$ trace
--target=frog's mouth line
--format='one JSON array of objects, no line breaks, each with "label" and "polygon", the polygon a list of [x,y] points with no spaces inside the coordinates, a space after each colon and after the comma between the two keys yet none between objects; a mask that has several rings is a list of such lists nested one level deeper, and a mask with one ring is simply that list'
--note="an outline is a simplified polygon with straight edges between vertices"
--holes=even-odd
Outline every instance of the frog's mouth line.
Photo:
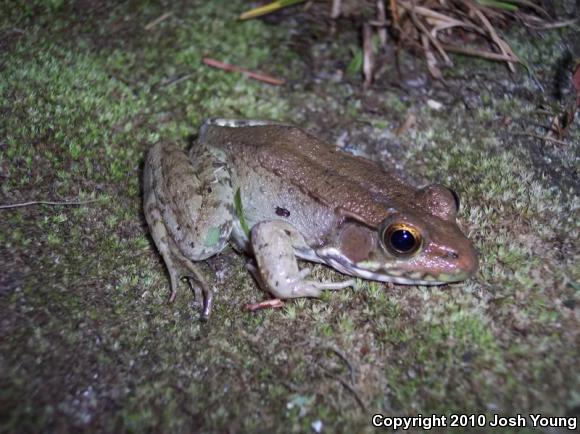
[{"label": "frog's mouth line", "polygon": [[[434,276],[426,275],[421,279],[413,278],[402,276],[389,275],[387,270],[381,270],[383,273],[377,273],[367,269],[361,268],[333,248],[328,248],[317,251],[318,256],[328,265],[340,272],[344,274],[359,277],[368,280],[372,280],[384,282],[390,282],[398,284],[411,285],[441,285],[449,282],[437,280]],[[430,276],[433,280],[425,280],[425,276]]]}]

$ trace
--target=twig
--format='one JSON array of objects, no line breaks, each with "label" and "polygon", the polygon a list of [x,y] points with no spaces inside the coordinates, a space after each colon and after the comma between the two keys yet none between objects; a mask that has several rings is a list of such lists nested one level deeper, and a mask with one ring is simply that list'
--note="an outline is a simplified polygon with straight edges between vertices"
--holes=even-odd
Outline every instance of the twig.
[{"label": "twig", "polygon": [[571,19],[569,20],[561,21],[549,23],[541,24],[543,25],[535,25],[528,22],[526,25],[531,28],[536,29],[551,29],[567,27],[576,24],[578,21],[578,19]]},{"label": "twig", "polygon": [[419,19],[416,15],[414,10],[409,10],[411,19],[416,27],[425,34],[431,43],[439,53],[444,60],[447,65],[452,65],[451,59],[448,56],[443,49],[440,44],[435,38],[427,29]]},{"label": "twig", "polygon": [[359,394],[357,390],[346,381],[342,378],[336,375],[331,372],[324,366],[317,362],[316,365],[320,369],[329,377],[337,381],[352,394],[355,400],[360,407],[363,412],[367,412],[368,411],[366,406]]},{"label": "twig", "polygon": [[184,81],[188,79],[193,76],[193,73],[189,73],[184,75],[183,76],[172,79],[167,82],[162,84],[164,86],[166,86],[175,85]]},{"label": "twig", "polygon": [[10,32],[20,34],[26,34],[26,31],[20,28],[15,28],[17,27],[7,30],[8,34]]},{"label": "twig", "polygon": [[245,20],[258,17],[264,15],[274,12],[286,7],[292,6],[305,1],[306,0],[277,0],[264,5],[245,12],[240,15],[238,19],[241,20]]},{"label": "twig", "polygon": [[71,205],[81,205],[90,203],[97,202],[97,198],[92,200],[82,201],[64,202],[42,201],[33,201],[21,203],[2,205],[0,205],[0,209],[10,209],[24,207],[34,205],[52,205],[56,206]]},{"label": "twig", "polygon": [[280,79],[260,73],[249,70],[238,66],[227,64],[211,58],[204,58],[203,63],[209,66],[228,71],[241,73],[245,75],[250,78],[270,84],[275,85],[282,85],[286,83],[285,79]]},{"label": "twig", "polygon": [[286,305],[281,299],[275,298],[274,299],[270,299],[255,303],[249,304],[244,305],[242,309],[248,312],[256,312],[256,311],[268,308],[280,308]]},{"label": "twig", "polygon": [[[516,63],[520,62],[519,58],[515,55],[507,43],[501,39],[487,18],[480,10],[476,9],[475,13],[481,21],[486,29],[488,30],[491,40],[496,43],[502,53],[512,58]],[[508,67],[510,71],[515,72],[515,69],[512,63],[508,62]]]},{"label": "twig", "polygon": [[150,30],[154,27],[160,23],[173,15],[173,12],[166,12],[159,17],[149,23],[145,26],[145,30]]},{"label": "twig", "polygon": [[[434,32],[433,37],[437,31],[453,27],[461,27],[473,30],[482,34],[486,34],[479,27],[471,23],[457,19],[441,13],[437,12],[425,7],[413,5],[401,2],[401,6],[406,9],[410,14],[411,12],[425,17],[428,23],[433,25],[432,31]],[[439,24],[436,22],[445,23],[445,25]]]},{"label": "twig", "polygon": [[491,60],[511,62],[518,62],[509,56],[504,54],[485,51],[467,47],[462,47],[451,45],[445,44],[440,45],[447,51],[479,57]]},{"label": "twig", "polygon": [[[386,16],[385,5],[383,0],[377,0],[376,6],[377,12],[377,21],[386,22]],[[387,44],[387,33],[386,28],[382,27],[378,29],[378,32],[381,44],[381,48],[386,48]]]},{"label": "twig", "polygon": [[509,133],[510,135],[517,136],[525,136],[548,141],[558,144],[566,146],[570,144],[567,142],[553,138],[545,136],[543,136],[531,133]]},{"label": "twig", "polygon": [[378,27],[380,28],[389,26],[391,23],[391,21],[387,20],[378,20],[374,19],[376,20],[371,20],[367,21],[368,24],[374,27]]},{"label": "twig", "polygon": [[546,10],[530,1],[524,0],[510,0],[511,3],[519,4],[527,7],[534,10],[539,13],[543,14],[546,18],[550,18],[550,16]]},{"label": "twig", "polygon": [[434,53],[430,48],[428,35],[422,32],[419,36],[421,43],[423,47],[425,57],[428,69],[430,73],[433,77],[438,79],[442,79],[442,75],[441,71],[437,65],[437,60]]},{"label": "twig", "polygon": [[371,26],[366,23],[363,26],[363,66],[364,84],[366,88],[371,85],[373,81],[373,76],[375,65],[375,61],[373,49],[372,38],[372,30]]},{"label": "twig", "polygon": [[331,345],[325,345],[320,349],[324,350],[328,350],[331,351],[339,357],[347,366],[349,370],[349,374],[351,382],[352,383],[356,382],[355,381],[354,374],[355,374],[355,370],[346,355],[340,350],[336,347]]},{"label": "twig", "polygon": [[333,0],[332,5],[331,14],[331,18],[334,19],[338,18],[340,16],[342,9],[342,4],[341,6],[342,1],[340,0]]},{"label": "twig", "polygon": [[395,26],[396,30],[397,29],[401,28],[399,22],[400,16],[398,8],[398,3],[400,3],[396,0],[389,0],[390,2],[390,8],[393,19]]},{"label": "twig", "polygon": [[359,394],[357,390],[349,384],[343,379],[337,376],[333,376],[332,374],[329,374],[330,376],[335,378],[338,381],[349,391],[350,391],[361,408],[362,411],[367,412],[368,412],[367,408],[365,404]]},{"label": "twig", "polygon": [[396,136],[399,137],[416,124],[417,120],[415,113],[411,110],[408,110],[405,117],[403,121],[396,130],[395,133]]}]

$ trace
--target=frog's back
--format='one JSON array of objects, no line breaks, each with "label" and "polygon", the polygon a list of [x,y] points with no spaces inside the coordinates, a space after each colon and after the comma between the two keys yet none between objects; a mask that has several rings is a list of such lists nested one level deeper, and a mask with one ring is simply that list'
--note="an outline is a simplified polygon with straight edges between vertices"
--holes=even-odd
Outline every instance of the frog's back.
[{"label": "frog's back", "polygon": [[273,173],[290,183],[295,185],[325,205],[341,209],[347,214],[359,217],[369,224],[378,225],[385,217],[390,207],[409,206],[409,199],[415,192],[414,188],[404,183],[394,175],[384,171],[372,161],[335,150],[329,145],[319,140],[297,127],[283,124],[270,124],[265,121],[257,121],[263,123],[243,125],[238,124],[230,126],[224,125],[204,124],[200,133],[200,141],[222,149],[234,159],[250,167],[260,167]]}]

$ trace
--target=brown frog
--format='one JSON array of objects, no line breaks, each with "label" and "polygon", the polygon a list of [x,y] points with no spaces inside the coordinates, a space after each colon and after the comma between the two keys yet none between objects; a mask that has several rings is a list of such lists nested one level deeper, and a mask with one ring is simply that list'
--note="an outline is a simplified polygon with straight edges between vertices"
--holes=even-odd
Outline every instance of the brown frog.
[{"label": "brown frog", "polygon": [[173,300],[180,276],[192,277],[204,294],[203,317],[209,317],[212,304],[211,291],[196,263],[219,253],[229,242],[254,256],[257,264],[255,274],[262,287],[279,299],[319,296],[322,290],[352,286],[353,280],[342,282],[320,282],[306,278],[310,269],[298,267],[297,259],[326,264],[342,273],[367,279],[400,284],[436,285],[468,279],[478,268],[477,252],[455,223],[459,202],[455,193],[442,185],[432,185],[419,189],[407,184],[369,160],[338,151],[299,128],[291,125],[257,120],[210,119],[202,125],[197,143],[187,155],[174,144],[161,143],[152,147],[146,159],[144,178],[144,211],[153,239],[169,270]]}]

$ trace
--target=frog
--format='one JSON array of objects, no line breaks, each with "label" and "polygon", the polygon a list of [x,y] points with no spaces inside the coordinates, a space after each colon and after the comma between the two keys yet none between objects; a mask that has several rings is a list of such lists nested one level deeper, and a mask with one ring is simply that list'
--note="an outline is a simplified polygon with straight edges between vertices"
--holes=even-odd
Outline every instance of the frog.
[{"label": "frog", "polygon": [[[378,162],[342,151],[294,125],[277,121],[210,118],[201,125],[197,139],[187,154],[178,143],[160,141],[150,148],[145,160],[143,179],[143,208],[151,236],[169,272],[171,291],[170,301],[175,300],[180,280],[186,280],[202,303],[202,319],[208,320],[213,306],[213,293],[201,268],[202,262],[224,250],[228,245],[253,257],[248,267],[259,286],[275,298],[262,303],[299,298],[319,298],[324,291],[356,286],[354,278],[403,285],[440,285],[467,280],[478,270],[478,256],[474,245],[463,233],[456,219],[460,204],[457,193],[440,183],[416,188],[396,174],[382,168]],[[343,281],[320,281],[309,277],[310,269],[303,261],[323,264],[351,278]]]}]

